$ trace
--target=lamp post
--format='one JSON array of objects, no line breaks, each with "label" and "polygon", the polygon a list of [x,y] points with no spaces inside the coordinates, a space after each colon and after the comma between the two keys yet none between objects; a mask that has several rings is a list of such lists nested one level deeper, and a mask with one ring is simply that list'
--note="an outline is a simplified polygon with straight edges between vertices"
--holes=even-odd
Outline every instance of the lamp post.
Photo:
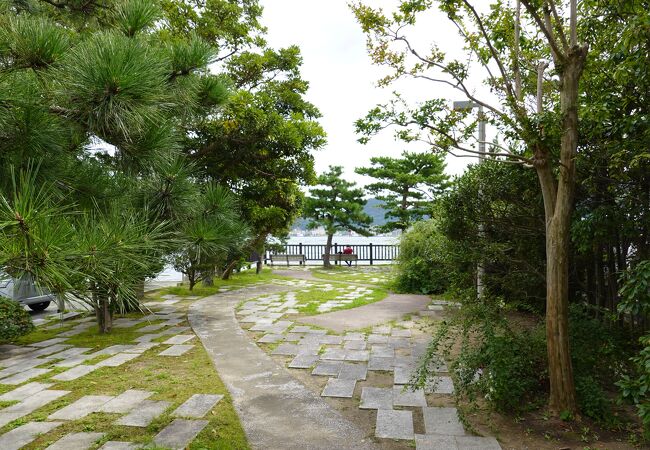
[{"label": "lamp post", "polygon": [[[479,116],[479,127],[478,131],[479,145],[479,164],[483,162],[486,156],[486,123],[483,114],[483,106],[472,101],[453,101],[453,109],[462,111],[478,108]],[[483,296],[484,287],[483,283],[485,272],[484,268],[480,261],[477,264],[477,271],[476,280],[477,296],[481,299]],[[478,227],[478,233],[480,239],[484,236],[484,227],[482,222],[479,222]],[[478,194],[480,202],[482,195],[482,190],[479,182],[479,189]]]}]

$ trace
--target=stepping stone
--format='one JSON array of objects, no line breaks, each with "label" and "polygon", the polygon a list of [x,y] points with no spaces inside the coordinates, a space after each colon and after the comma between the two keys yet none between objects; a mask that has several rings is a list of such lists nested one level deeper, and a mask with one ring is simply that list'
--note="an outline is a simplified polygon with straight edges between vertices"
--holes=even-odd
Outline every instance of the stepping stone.
[{"label": "stepping stone", "polygon": [[414,433],[412,412],[407,410],[400,410],[378,409],[375,431],[375,436],[379,438],[394,439],[401,439],[410,440],[414,439]]},{"label": "stepping stone", "polygon": [[338,378],[344,380],[365,380],[367,375],[367,368],[366,364],[356,364],[344,363],[341,368]]},{"label": "stepping stone", "polygon": [[491,437],[467,436],[456,436],[455,438],[459,450],[501,450],[501,446],[495,438]]},{"label": "stepping stone", "polygon": [[329,376],[338,377],[342,367],[343,362],[339,361],[333,361],[321,360],[314,369],[311,374],[315,376]]},{"label": "stepping stone", "polygon": [[283,343],[278,346],[271,354],[273,355],[294,356],[298,354],[298,346],[295,344]]},{"label": "stepping stone", "polygon": [[193,345],[172,345],[172,346],[157,355],[162,356],[178,356],[182,355],[187,352],[195,346]]},{"label": "stepping stone", "polygon": [[154,443],[159,446],[176,450],[181,450],[186,448],[207,425],[209,422],[206,420],[193,420],[175,419],[174,421],[157,434],[154,438]]},{"label": "stepping stone", "polygon": [[18,427],[0,436],[0,449],[5,450],[17,450],[25,446],[35,440],[40,435],[48,432],[61,425],[62,425],[62,422],[29,422],[24,425]]},{"label": "stepping stone", "polygon": [[388,341],[388,345],[393,348],[395,349],[402,348],[409,348],[410,346],[409,340],[407,338],[390,336]]},{"label": "stepping stone", "polygon": [[388,342],[388,336],[379,334],[372,334],[368,336],[368,344],[387,344]]},{"label": "stepping stone", "polygon": [[320,396],[327,397],[352,398],[356,383],[356,380],[344,380],[337,378],[330,378]]},{"label": "stepping stone", "polygon": [[163,344],[183,344],[196,337],[194,336],[196,335],[178,335],[170,338],[163,342]]},{"label": "stepping stone", "polygon": [[456,408],[442,407],[424,407],[423,411],[425,430],[426,434],[431,434],[461,436],[465,436],[465,430],[458,417]]},{"label": "stepping stone", "polygon": [[322,361],[323,360],[331,360],[344,361],[346,354],[346,350],[341,348],[327,348],[320,357]]},{"label": "stepping stone", "polygon": [[346,341],[344,345],[344,348],[348,350],[365,350],[366,348],[366,342],[364,341],[360,341],[355,340],[351,341]]},{"label": "stepping stone", "polygon": [[33,382],[19,387],[0,396],[0,401],[21,401],[27,398],[52,386],[54,384],[48,383],[47,384],[41,383]]},{"label": "stepping stone", "polygon": [[373,345],[371,348],[371,355],[377,356],[380,357],[388,357],[392,358],[395,356],[395,352],[393,348],[391,347],[386,346],[382,345]]},{"label": "stepping stone", "polygon": [[134,450],[138,449],[142,447],[142,445],[128,442],[114,441],[108,441],[101,447],[97,450]]},{"label": "stepping stone", "polygon": [[42,390],[18,403],[3,409],[0,412],[0,427],[2,427],[13,421],[23,417],[59,398],[70,393],[70,391],[48,390]]},{"label": "stepping stone", "polygon": [[[6,378],[0,379],[0,384],[11,385],[16,385],[21,384],[29,380],[50,372],[53,370],[50,369],[31,368],[15,375]],[[47,361],[43,361],[44,364]]]},{"label": "stepping stone", "polygon": [[362,333],[355,332],[353,333],[347,333],[343,338],[343,340],[347,341],[354,340],[359,340],[364,341],[366,336]]},{"label": "stepping stone", "polygon": [[100,396],[91,395],[82,397],[78,400],[48,416],[48,420],[77,420],[83,418],[92,413],[99,411],[103,405],[114,398],[113,396]]},{"label": "stepping stone", "polygon": [[418,389],[414,391],[406,389],[402,386],[393,386],[393,406],[427,407],[425,395],[423,389]]},{"label": "stepping stone", "polygon": [[412,367],[396,366],[394,369],[394,384],[399,385],[404,385],[409,383],[411,379],[415,372],[415,369]]},{"label": "stepping stone", "polygon": [[290,368],[303,369],[307,369],[313,367],[315,363],[319,360],[318,354],[299,354],[289,363],[288,367]]},{"label": "stepping stone", "polygon": [[114,413],[128,413],[145,400],[154,394],[151,392],[140,390],[127,390],[106,403],[98,410],[99,412]]},{"label": "stepping stone", "polygon": [[59,374],[52,377],[53,380],[62,381],[71,381],[79,378],[98,369],[99,367],[95,365],[79,365]]},{"label": "stepping stone", "polygon": [[311,327],[307,326],[295,326],[297,327],[293,327],[291,330],[292,333],[307,333],[311,331],[312,330]]},{"label": "stepping stone", "polygon": [[108,355],[110,356],[118,354],[130,349],[134,346],[132,345],[121,344],[117,345],[114,345],[103,349],[96,352],[91,355],[95,356]]},{"label": "stepping stone", "polygon": [[218,394],[195,394],[176,409],[172,414],[177,417],[195,418],[198,419],[203,417],[225,396]]},{"label": "stepping stone", "polygon": [[298,356],[303,355],[317,356],[319,354],[320,346],[319,344],[314,344],[308,343],[304,344],[299,342],[298,347],[297,354]]},{"label": "stepping stone", "polygon": [[97,367],[117,367],[133,359],[137,358],[140,355],[136,353],[120,353],[107,359],[103,360],[96,364]]},{"label": "stepping stone", "polygon": [[375,356],[371,355],[369,359],[368,366],[368,370],[379,371],[394,371],[394,358],[390,357],[383,357]]},{"label": "stepping stone", "polygon": [[160,345],[162,344],[155,342],[142,342],[127,350],[126,349],[124,353],[134,353],[141,354],[151,349]]},{"label": "stepping stone", "polygon": [[341,336],[331,335],[321,335],[323,336],[319,336],[318,341],[320,344],[327,345],[339,345],[343,342],[343,338]]},{"label": "stepping stone", "polygon": [[430,389],[432,393],[441,394],[454,394],[454,388],[452,379],[449,377],[442,376],[440,377],[435,377],[432,381],[432,386]]},{"label": "stepping stone", "polygon": [[30,344],[31,346],[36,347],[42,348],[50,346],[56,344],[60,343],[66,340],[65,338],[52,338],[54,339],[50,339],[43,341],[42,341],[35,343]]},{"label": "stepping stone", "polygon": [[459,450],[454,436],[432,435],[422,435],[416,434],[415,436],[416,450]]},{"label": "stepping stone", "polygon": [[137,329],[136,332],[141,333],[139,332],[146,333],[150,333],[161,329],[167,326],[168,326],[168,324],[163,322],[163,323],[148,325]]},{"label": "stepping stone", "polygon": [[143,400],[137,408],[135,408],[127,415],[116,422],[117,425],[121,425],[137,427],[147,427],[152,421],[163,413],[170,406],[170,402],[162,401]]},{"label": "stepping stone", "polygon": [[88,450],[92,445],[103,437],[105,433],[83,432],[73,433],[68,434],[53,444],[47,447],[46,450]]},{"label": "stepping stone", "polygon": [[361,394],[361,402],[359,408],[362,409],[386,409],[391,410],[393,407],[393,394],[392,389],[388,388],[364,387],[363,386]]},{"label": "stepping stone", "polygon": [[393,329],[391,333],[391,336],[396,337],[405,337],[407,338],[412,336],[411,330],[405,329]]},{"label": "stepping stone", "polygon": [[[280,334],[266,334],[256,342],[260,343],[274,343],[279,342],[285,340],[284,336]],[[288,340],[290,339],[285,339]]]},{"label": "stepping stone", "polygon": [[345,350],[345,361],[365,362],[369,360],[369,351],[365,350]]}]

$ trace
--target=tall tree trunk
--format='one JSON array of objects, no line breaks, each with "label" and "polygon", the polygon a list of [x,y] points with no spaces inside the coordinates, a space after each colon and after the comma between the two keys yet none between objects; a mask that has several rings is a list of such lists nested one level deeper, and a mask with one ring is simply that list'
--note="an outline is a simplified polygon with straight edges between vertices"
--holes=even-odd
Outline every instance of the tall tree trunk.
[{"label": "tall tree trunk", "polygon": [[221,277],[222,280],[228,280],[230,277],[236,265],[237,265],[238,259],[236,259],[231,262],[224,271]]},{"label": "tall tree trunk", "polygon": [[328,233],[327,238],[323,261],[324,259],[324,267],[326,268],[330,268],[331,266],[330,259],[330,255],[332,246],[333,234]]},{"label": "tall tree trunk", "polygon": [[105,334],[109,333],[112,329],[112,315],[110,309],[109,300],[107,296],[102,296],[97,300],[99,300],[95,307],[95,311],[99,330],[100,334]]},{"label": "tall tree trunk", "polygon": [[189,291],[192,291],[196,283],[196,276],[197,274],[195,270],[188,270],[187,274],[189,285]]}]

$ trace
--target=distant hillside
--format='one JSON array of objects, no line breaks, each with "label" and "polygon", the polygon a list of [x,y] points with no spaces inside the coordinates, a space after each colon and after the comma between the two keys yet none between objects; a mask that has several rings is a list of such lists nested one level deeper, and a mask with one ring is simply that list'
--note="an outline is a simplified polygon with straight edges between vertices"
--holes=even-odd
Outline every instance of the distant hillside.
[{"label": "distant hillside", "polygon": [[[364,208],[364,212],[373,218],[372,226],[378,226],[382,225],[386,223],[386,219],[384,217],[386,210],[382,208],[383,202],[374,198],[370,198],[372,199],[368,199],[367,203]],[[299,219],[293,224],[292,228],[294,229],[307,230],[307,220],[303,219]]]}]

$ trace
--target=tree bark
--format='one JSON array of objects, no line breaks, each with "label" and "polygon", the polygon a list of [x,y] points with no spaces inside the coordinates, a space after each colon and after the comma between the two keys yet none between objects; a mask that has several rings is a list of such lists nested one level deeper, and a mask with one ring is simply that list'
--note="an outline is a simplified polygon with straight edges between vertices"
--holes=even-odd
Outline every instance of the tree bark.
[{"label": "tree bark", "polygon": [[100,334],[105,334],[109,333],[112,329],[112,315],[110,309],[109,302],[107,297],[103,296],[99,298],[99,303],[95,306],[95,310],[99,331]]},{"label": "tree bark", "polygon": [[324,258],[323,259],[325,268],[331,268],[330,257],[330,256],[332,245],[333,234],[328,233],[327,238],[327,240],[325,248]]},{"label": "tree bark", "polygon": [[238,261],[239,260],[233,260],[227,267],[224,271],[221,277],[222,280],[228,280],[230,277]]}]

